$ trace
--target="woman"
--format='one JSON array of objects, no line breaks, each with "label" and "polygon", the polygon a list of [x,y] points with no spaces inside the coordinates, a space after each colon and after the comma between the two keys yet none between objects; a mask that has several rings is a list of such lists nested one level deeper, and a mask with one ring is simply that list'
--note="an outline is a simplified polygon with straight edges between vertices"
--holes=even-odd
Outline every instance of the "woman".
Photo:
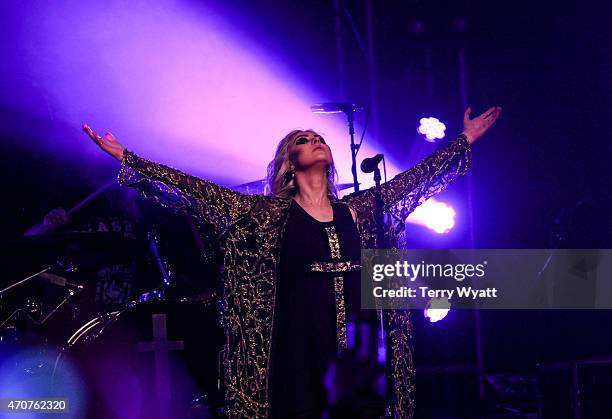
[{"label": "woman", "polygon": [[[312,131],[293,131],[282,140],[268,169],[272,196],[243,195],[215,184],[139,157],[127,150],[109,132],[101,138],[85,124],[83,129],[100,148],[122,162],[118,182],[137,189],[145,196],[162,205],[185,211],[202,223],[211,223],[219,240],[223,255],[223,320],[225,339],[223,363],[227,417],[257,418],[297,416],[316,418],[325,402],[319,386],[325,363],[346,347],[346,314],[359,311],[353,294],[344,290],[354,289],[360,248],[375,247],[374,215],[375,203],[373,189],[365,190],[337,200],[333,184],[334,169],[331,151],[320,135]],[[409,170],[398,175],[381,187],[385,212],[401,205],[404,218],[418,205],[467,171],[471,164],[470,145],[485,133],[499,116],[502,108],[492,107],[477,118],[469,119],[470,109],[465,111],[463,132],[452,142]],[[390,321],[394,408],[400,418],[412,417],[414,408],[414,371],[409,343],[410,325],[408,311],[392,311]],[[305,371],[310,376],[300,378]]]}]

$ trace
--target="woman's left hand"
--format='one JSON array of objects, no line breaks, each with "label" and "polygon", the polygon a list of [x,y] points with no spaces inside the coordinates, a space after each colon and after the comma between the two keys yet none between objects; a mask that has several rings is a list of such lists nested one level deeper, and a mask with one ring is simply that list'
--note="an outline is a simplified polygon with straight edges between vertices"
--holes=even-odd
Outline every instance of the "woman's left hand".
[{"label": "woman's left hand", "polygon": [[468,107],[464,115],[464,128],[463,133],[466,137],[469,143],[472,144],[486,132],[493,124],[499,116],[502,110],[502,107],[492,107],[482,114],[474,119],[470,119],[469,116],[471,112],[471,107]]}]

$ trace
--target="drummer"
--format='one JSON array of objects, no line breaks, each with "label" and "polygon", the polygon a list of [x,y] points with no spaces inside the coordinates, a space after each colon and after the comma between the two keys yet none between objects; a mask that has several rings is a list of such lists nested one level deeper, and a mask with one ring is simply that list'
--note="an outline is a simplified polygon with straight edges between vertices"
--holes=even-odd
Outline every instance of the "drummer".
[{"label": "drummer", "polygon": [[146,239],[147,227],[144,222],[146,205],[138,195],[124,188],[110,187],[70,217],[64,208],[57,208],[48,212],[39,223],[31,226],[25,231],[24,236],[30,236],[54,233],[75,233],[75,243],[69,243],[73,246],[83,246],[78,242],[85,232],[99,242],[99,248],[87,249],[91,254],[80,260],[79,272],[89,277],[84,279],[89,284],[88,291],[93,291],[94,304],[107,308],[125,305],[135,298],[137,285],[136,280],[138,267],[134,255],[119,260],[108,253],[104,245],[105,239],[110,237],[127,242],[126,246],[138,242],[144,243]]}]

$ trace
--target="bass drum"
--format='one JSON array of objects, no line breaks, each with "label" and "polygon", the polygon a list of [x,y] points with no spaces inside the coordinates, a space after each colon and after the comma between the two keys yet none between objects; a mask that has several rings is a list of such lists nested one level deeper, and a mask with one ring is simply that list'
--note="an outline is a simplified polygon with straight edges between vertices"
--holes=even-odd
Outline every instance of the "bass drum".
[{"label": "bass drum", "polygon": [[75,371],[80,378],[82,394],[71,397],[71,410],[82,412],[85,418],[218,418],[222,411],[221,376],[221,356],[223,337],[216,303],[202,304],[150,301],[133,305],[123,310],[106,313],[93,319],[82,326],[71,336],[58,357],[54,370],[55,381],[61,381],[66,370]]}]

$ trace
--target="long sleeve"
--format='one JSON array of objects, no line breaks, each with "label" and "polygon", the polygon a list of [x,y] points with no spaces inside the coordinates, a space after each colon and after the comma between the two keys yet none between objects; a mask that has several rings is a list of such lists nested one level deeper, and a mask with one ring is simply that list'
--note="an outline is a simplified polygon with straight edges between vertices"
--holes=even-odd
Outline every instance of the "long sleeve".
[{"label": "long sleeve", "polygon": [[[401,214],[404,219],[419,205],[432,196],[442,191],[453,181],[468,171],[471,166],[471,149],[466,137],[462,134],[445,147],[435,152],[412,168],[399,174],[389,181],[381,185],[381,193],[383,201],[383,211],[388,211],[400,202],[402,207]],[[356,211],[358,219],[363,221],[371,219],[375,210],[375,191],[374,187],[347,196],[341,199]]]},{"label": "long sleeve", "polygon": [[187,213],[201,222],[211,224],[214,228],[216,235],[220,236],[227,228],[242,216],[248,213],[257,199],[255,195],[244,195],[213,183],[185,173],[173,168],[144,159],[129,151],[125,150],[119,175],[119,184],[135,188],[147,198],[160,205]]},{"label": "long sleeve", "polygon": [[[403,228],[405,219],[416,207],[435,194],[441,192],[452,182],[467,172],[471,166],[471,149],[466,137],[460,134],[456,139],[420,162],[412,168],[399,174],[381,186],[384,212],[390,212],[393,218],[392,224],[385,227],[390,246],[394,248],[402,247],[400,232]],[[393,380],[394,403],[397,417],[409,419],[414,416],[415,373],[411,348],[412,328],[409,310],[389,310],[387,325],[391,339],[391,373]],[[356,211],[358,228],[362,239],[362,247],[376,247],[376,240],[374,216],[376,202],[374,188],[346,196],[342,200]]]}]

